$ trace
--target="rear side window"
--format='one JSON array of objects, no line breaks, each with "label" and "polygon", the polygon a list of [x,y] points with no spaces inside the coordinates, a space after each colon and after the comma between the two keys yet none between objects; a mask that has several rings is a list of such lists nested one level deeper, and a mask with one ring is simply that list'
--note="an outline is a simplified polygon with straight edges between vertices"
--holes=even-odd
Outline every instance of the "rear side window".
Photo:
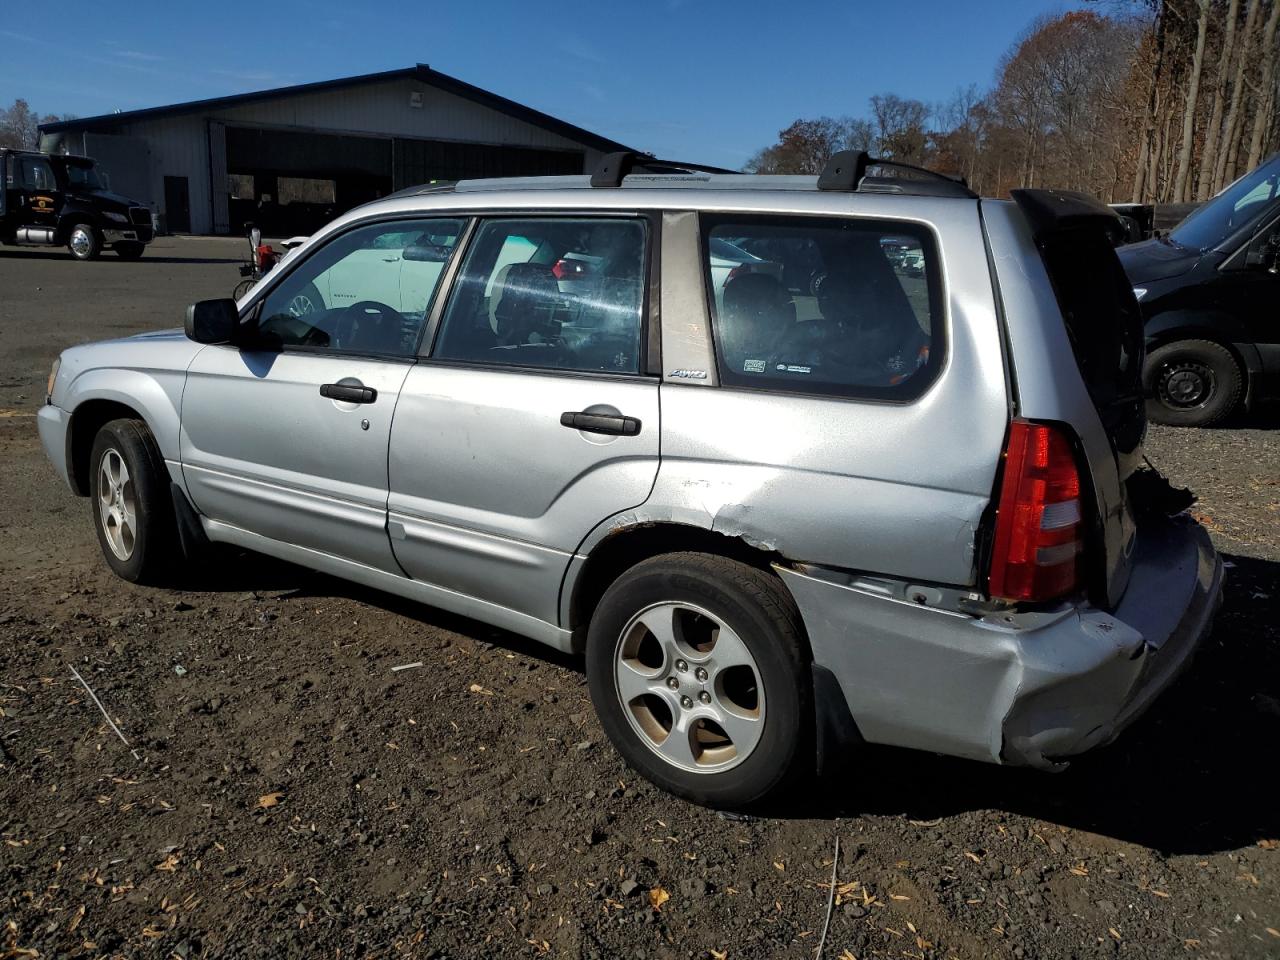
[{"label": "rear side window", "polygon": [[906,401],[920,394],[940,368],[944,346],[936,247],[931,232],[922,225],[833,218],[749,218],[736,216],[703,218],[703,255],[713,314],[718,370],[724,385],[790,392]]},{"label": "rear side window", "polygon": [[482,224],[471,243],[447,307],[432,356],[437,359],[496,365],[635,375],[640,371],[640,347],[645,284],[646,224],[638,219],[530,219],[491,220]]}]

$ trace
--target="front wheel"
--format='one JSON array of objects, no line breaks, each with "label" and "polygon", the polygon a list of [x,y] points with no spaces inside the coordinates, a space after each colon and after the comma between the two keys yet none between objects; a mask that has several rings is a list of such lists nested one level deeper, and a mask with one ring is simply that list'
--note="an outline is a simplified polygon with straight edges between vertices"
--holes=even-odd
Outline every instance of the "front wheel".
[{"label": "front wheel", "polygon": [[145,248],[145,244],[137,241],[122,241],[115,244],[114,249],[118,256],[123,259],[135,260],[141,258]]},{"label": "front wheel", "polygon": [[97,233],[90,224],[76,224],[72,228],[68,237],[67,246],[72,256],[78,260],[85,261],[97,258],[101,250],[101,243]]},{"label": "front wheel", "polygon": [[92,517],[104,557],[114,572],[126,581],[156,584],[172,573],[173,562],[180,552],[168,479],[163,459],[151,433],[142,421],[130,419],[119,419],[108,422],[100,429],[94,441],[90,460]]},{"label": "front wheel", "polygon": [[1186,340],[1163,345],[1148,355],[1144,370],[1144,380],[1148,396],[1147,417],[1157,423],[1182,426],[1207,426],[1220,422],[1235,409],[1243,394],[1243,374],[1230,351],[1218,343],[1204,340]]},{"label": "front wheel", "polygon": [[803,627],[793,600],[776,576],[739,562],[708,554],[676,553],[652,558],[627,571],[606,591],[590,622],[587,646],[587,675],[591,696],[607,735],[629,764],[656,785],[696,803],[739,809],[778,795],[813,766],[812,697]]}]

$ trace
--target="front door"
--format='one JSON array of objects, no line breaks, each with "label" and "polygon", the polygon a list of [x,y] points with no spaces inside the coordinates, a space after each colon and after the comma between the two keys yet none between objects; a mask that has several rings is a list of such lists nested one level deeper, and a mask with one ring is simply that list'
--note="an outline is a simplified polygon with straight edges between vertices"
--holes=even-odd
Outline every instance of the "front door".
[{"label": "front door", "polygon": [[[342,233],[288,271],[248,313],[251,324],[256,316],[257,332],[244,346],[218,345],[201,350],[190,367],[183,398],[181,452],[185,480],[194,505],[206,517],[273,539],[398,573],[386,533],[387,451],[392,418],[405,378],[415,362],[419,334],[435,291],[421,288],[416,300],[396,293],[394,305],[375,298],[385,288],[382,259],[366,256],[371,248],[400,255],[404,251],[388,245],[388,235],[416,237],[425,232],[455,241],[463,222],[456,220],[414,221],[412,233],[404,220],[366,226]],[[300,298],[302,291],[331,289],[330,272],[341,271],[362,291],[357,302],[329,303],[322,298]],[[370,274],[362,280],[348,269],[351,257],[365,264]],[[310,308],[303,314],[296,305],[306,299]]]},{"label": "front door", "polygon": [[166,225],[169,233],[188,233],[191,229],[188,182],[188,177],[172,176],[164,176],[164,186]]},{"label": "front door", "polygon": [[657,475],[659,447],[658,378],[646,375],[642,352],[649,224],[642,218],[568,218],[492,219],[479,225],[441,321],[430,358],[413,367],[405,381],[390,434],[388,527],[397,559],[409,576],[556,624],[560,584],[571,556],[594,527],[614,513],[644,503]]},{"label": "front door", "polygon": [[55,228],[63,200],[63,192],[57,184],[51,164],[44,156],[17,154],[10,160],[15,168],[16,206],[20,213],[21,225]]}]

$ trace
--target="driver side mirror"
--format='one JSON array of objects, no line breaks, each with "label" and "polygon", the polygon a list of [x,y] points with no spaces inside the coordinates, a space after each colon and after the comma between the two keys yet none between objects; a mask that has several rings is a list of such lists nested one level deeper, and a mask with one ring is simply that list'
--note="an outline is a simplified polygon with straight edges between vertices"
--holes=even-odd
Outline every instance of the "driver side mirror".
[{"label": "driver side mirror", "polygon": [[198,343],[206,344],[233,343],[239,322],[239,315],[235,300],[229,299],[202,300],[187,307],[185,326],[185,333],[188,338]]}]

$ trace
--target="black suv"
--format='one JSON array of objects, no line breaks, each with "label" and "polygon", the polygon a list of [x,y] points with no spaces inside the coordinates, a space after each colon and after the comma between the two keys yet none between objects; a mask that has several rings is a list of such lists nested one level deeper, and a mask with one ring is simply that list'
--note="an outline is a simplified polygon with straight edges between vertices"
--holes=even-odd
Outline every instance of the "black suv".
[{"label": "black suv", "polygon": [[27,245],[66,246],[77,260],[93,260],[104,247],[112,247],[121,258],[137,259],[154,236],[150,209],[140,203],[108,191],[91,160],[85,157],[65,156],[13,150],[0,151],[0,243]]},{"label": "black suv", "polygon": [[1147,354],[1144,375],[1149,419],[1162,423],[1203,426],[1220,421],[1240,405],[1279,394],[1280,379],[1280,153],[1240,179],[1180,223],[1168,235],[1119,248],[1118,252],[1144,313]]}]

